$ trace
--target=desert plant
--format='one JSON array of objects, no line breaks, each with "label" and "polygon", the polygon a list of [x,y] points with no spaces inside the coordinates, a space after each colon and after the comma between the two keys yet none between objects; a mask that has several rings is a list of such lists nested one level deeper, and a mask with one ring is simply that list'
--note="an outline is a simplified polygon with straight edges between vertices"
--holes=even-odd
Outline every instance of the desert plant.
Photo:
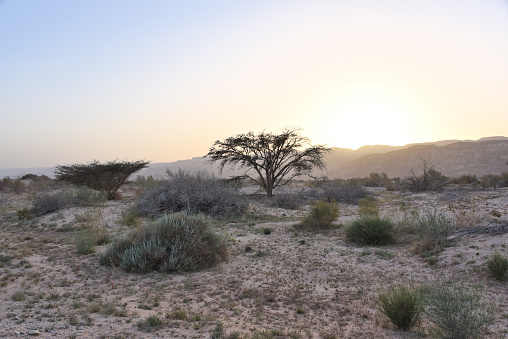
[{"label": "desert plant", "polygon": [[434,211],[420,216],[414,221],[413,226],[415,232],[418,236],[419,240],[415,247],[416,251],[424,256],[433,255],[442,250],[447,244],[449,235],[453,232],[453,224],[442,215]]},{"label": "desert plant", "polygon": [[338,205],[334,202],[327,202],[323,200],[316,202],[312,205],[310,210],[306,217],[298,224],[294,227],[312,230],[328,229],[332,227],[332,222],[339,216],[339,212]]},{"label": "desert plant", "polygon": [[94,253],[95,239],[95,237],[91,230],[87,229],[75,233],[74,236],[74,240],[77,250],[78,254],[85,254]]},{"label": "desert plant", "polygon": [[33,211],[35,216],[39,216],[51,213],[74,204],[74,198],[71,192],[65,191],[58,191],[52,193],[46,192],[42,192],[36,195],[33,202]]},{"label": "desert plant", "polygon": [[414,287],[413,285],[399,284],[401,285],[393,285],[378,293],[378,304],[381,310],[390,320],[394,325],[403,330],[408,330],[418,322],[423,308],[421,295],[419,289]]},{"label": "desert plant", "polygon": [[126,161],[120,162],[116,160],[102,163],[95,160],[87,164],[58,165],[55,170],[56,180],[65,181],[78,186],[87,186],[98,191],[104,192],[109,200],[113,200],[117,191],[124,182],[133,174],[148,166],[149,162],[144,161],[128,162]]},{"label": "desert plant", "polygon": [[392,243],[395,241],[395,234],[396,232],[394,223],[389,218],[381,218],[377,216],[366,215],[358,218],[349,224],[345,229],[346,239],[352,242],[365,245],[384,245]]},{"label": "desert plant", "polygon": [[99,205],[106,201],[107,197],[105,193],[86,187],[81,187],[75,192],[75,197],[78,205],[83,206],[94,206]]},{"label": "desert plant", "polygon": [[451,179],[451,183],[455,184],[460,185],[474,184],[475,185],[479,183],[479,181],[476,175],[467,175],[465,174],[458,177],[454,178]]},{"label": "desert plant", "polygon": [[377,201],[374,197],[370,196],[366,196],[368,197],[363,198],[358,201],[359,210],[358,212],[360,216],[368,215],[375,216],[379,215],[379,205]]},{"label": "desert plant", "polygon": [[296,210],[300,208],[305,201],[305,197],[301,194],[295,193],[284,193],[280,194],[274,194],[271,199],[267,199],[267,202],[270,206],[275,207],[287,209]]},{"label": "desert plant", "polygon": [[214,176],[204,171],[197,171],[193,172],[181,170],[174,172],[167,170],[167,180],[161,181],[159,185],[154,188],[148,190],[141,196],[136,205],[135,210],[138,214],[156,216],[166,213],[182,212],[183,211],[189,213],[203,213],[218,216],[225,216],[242,213],[246,210],[247,206],[246,200],[238,194],[238,189],[228,181],[215,178]]},{"label": "desert plant", "polygon": [[489,271],[490,276],[498,280],[506,280],[508,277],[508,258],[502,255],[497,251],[490,256],[487,262],[487,267]]},{"label": "desert plant", "polygon": [[508,172],[504,172],[498,175],[494,174],[488,174],[481,177],[481,179],[480,184],[485,188],[493,188],[495,189],[503,187],[508,187]]},{"label": "desert plant", "polygon": [[25,190],[26,186],[25,185],[21,180],[20,178],[15,179],[11,179],[11,178],[7,176],[0,180],[0,189],[5,188],[9,189],[15,192],[16,193],[20,193]]},{"label": "desert plant", "polygon": [[227,165],[233,166],[237,165],[246,169],[243,174],[236,178],[245,178],[259,184],[266,192],[270,198],[275,188],[288,183],[297,176],[310,176],[314,168],[325,169],[324,156],[332,150],[323,145],[310,145],[310,140],[301,135],[301,130],[297,128],[286,128],[280,134],[262,132],[256,135],[252,132],[245,134],[240,134],[222,141],[217,140],[205,156],[209,158],[208,162],[218,162],[220,171]]},{"label": "desert plant", "polygon": [[487,330],[494,320],[491,306],[484,301],[480,292],[476,290],[441,282],[427,286],[426,290],[424,313],[432,323],[438,327],[442,335],[446,338],[461,339],[478,338],[482,332]]},{"label": "desert plant", "polygon": [[100,263],[104,265],[117,265],[128,271],[140,272],[159,271],[163,272],[184,271],[192,271],[208,267],[226,258],[227,250],[224,238],[213,231],[207,220],[202,216],[195,216],[182,213],[176,213],[169,215],[165,215],[154,222],[134,230],[128,235],[128,239],[115,242],[110,247],[100,258]]},{"label": "desert plant", "polygon": [[449,180],[438,171],[436,170],[432,166],[428,167],[425,160],[421,159],[423,169],[423,173],[419,176],[415,174],[414,170],[411,170],[411,176],[405,179],[407,189],[414,192],[437,191],[441,191],[448,181]]}]

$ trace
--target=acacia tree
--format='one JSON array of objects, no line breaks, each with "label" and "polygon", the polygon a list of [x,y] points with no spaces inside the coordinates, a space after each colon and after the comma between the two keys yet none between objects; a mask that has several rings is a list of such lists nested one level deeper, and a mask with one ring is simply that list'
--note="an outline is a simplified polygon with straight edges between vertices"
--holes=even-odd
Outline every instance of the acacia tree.
[{"label": "acacia tree", "polygon": [[75,185],[86,186],[105,193],[108,200],[113,200],[117,191],[124,182],[128,179],[130,175],[139,171],[147,166],[150,162],[142,161],[130,162],[124,161],[120,162],[116,160],[102,163],[95,160],[87,164],[57,165],[55,171],[55,175],[57,180],[65,181]]},{"label": "acacia tree", "polygon": [[209,157],[208,162],[218,162],[221,174],[226,165],[233,167],[238,166],[245,169],[244,174],[233,178],[246,178],[259,184],[266,192],[268,196],[272,196],[274,188],[289,183],[294,177],[305,175],[310,176],[313,168],[324,169],[325,165],[323,157],[331,150],[323,145],[311,145],[309,139],[301,135],[301,128],[286,128],[280,134],[262,132],[256,135],[252,132],[241,134],[228,138],[223,141],[217,140],[204,157]]}]

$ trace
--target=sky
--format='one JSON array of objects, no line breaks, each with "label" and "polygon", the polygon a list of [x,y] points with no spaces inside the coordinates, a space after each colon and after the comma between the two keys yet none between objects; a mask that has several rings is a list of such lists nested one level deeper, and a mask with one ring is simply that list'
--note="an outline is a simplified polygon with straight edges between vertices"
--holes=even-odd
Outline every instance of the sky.
[{"label": "sky", "polygon": [[80,1],[0,0],[0,168],[51,166],[96,160],[147,160],[153,162],[169,162],[205,155],[214,142],[240,133],[268,131],[276,132],[287,127],[300,127],[313,144],[355,149],[363,145],[383,144],[394,145],[450,139],[476,139],[489,136],[506,136],[508,123],[508,0],[429,0],[239,1],[164,1],[94,0]]}]

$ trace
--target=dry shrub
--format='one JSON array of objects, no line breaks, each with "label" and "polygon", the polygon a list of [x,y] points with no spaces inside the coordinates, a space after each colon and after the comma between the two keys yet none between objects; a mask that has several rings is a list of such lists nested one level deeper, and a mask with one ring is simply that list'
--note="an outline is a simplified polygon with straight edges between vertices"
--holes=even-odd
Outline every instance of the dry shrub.
[{"label": "dry shrub", "polygon": [[324,201],[319,201],[313,204],[308,214],[299,224],[294,227],[298,228],[302,228],[312,230],[330,229],[333,226],[332,223],[339,215],[339,210],[337,204],[333,202],[328,203]]},{"label": "dry shrub", "polygon": [[360,186],[352,185],[339,179],[330,181],[329,180],[317,181],[314,183],[315,189],[309,194],[311,198],[318,200],[324,200],[328,202],[334,201],[339,203],[352,204],[357,204],[360,199],[365,198],[368,194],[366,190]]}]

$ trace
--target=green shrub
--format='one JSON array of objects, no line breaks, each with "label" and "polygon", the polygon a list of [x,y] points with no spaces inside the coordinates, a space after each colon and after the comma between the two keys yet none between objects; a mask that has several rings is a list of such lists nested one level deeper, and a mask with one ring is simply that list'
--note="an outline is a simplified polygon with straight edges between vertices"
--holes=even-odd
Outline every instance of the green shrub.
[{"label": "green shrub", "polygon": [[478,338],[482,332],[486,330],[493,323],[494,319],[492,315],[492,307],[482,300],[481,293],[475,290],[467,289],[461,286],[455,286],[442,283],[438,283],[427,287],[427,294],[425,298],[425,305],[424,312],[432,323],[437,326],[443,337],[448,338]]},{"label": "green shrub", "polygon": [[422,310],[422,300],[421,295],[418,289],[411,285],[402,285],[393,285],[378,294],[378,303],[381,310],[390,320],[395,325],[399,328],[406,331],[412,327],[419,321]]},{"label": "green shrub", "polygon": [[94,206],[99,205],[107,201],[107,196],[105,192],[101,192],[87,187],[80,187],[77,191],[75,195],[78,205],[83,206]]},{"label": "green shrub", "polygon": [[508,258],[503,256],[497,251],[487,260],[487,267],[489,271],[491,277],[493,277],[499,280],[506,280],[508,277]]},{"label": "green shrub", "polygon": [[308,214],[296,227],[314,230],[325,229],[330,229],[332,226],[332,222],[339,216],[339,212],[337,204],[333,202],[328,203],[324,201],[319,201],[313,204]]},{"label": "green shrub", "polygon": [[374,216],[366,215],[355,220],[346,227],[345,231],[347,240],[356,243],[366,245],[384,245],[392,243],[395,241],[394,237],[396,232],[395,227],[391,220]]},{"label": "green shrub", "polygon": [[159,271],[163,272],[184,271],[192,271],[208,267],[226,258],[227,254],[226,242],[223,237],[215,233],[206,219],[202,216],[195,216],[182,213],[177,213],[161,217],[156,221],[132,231],[125,240],[121,240],[112,244],[100,258],[100,263],[104,265],[119,266],[128,271],[141,272]]},{"label": "green shrub", "polygon": [[74,240],[77,250],[78,254],[87,254],[95,252],[95,246],[105,244],[111,242],[111,237],[107,232],[105,228],[92,227],[94,228],[88,228],[74,233]]},{"label": "green shrub", "polygon": [[379,205],[375,198],[371,196],[366,196],[368,197],[363,198],[358,201],[359,210],[358,212],[360,216],[369,215],[374,216],[378,216],[379,214]]}]

